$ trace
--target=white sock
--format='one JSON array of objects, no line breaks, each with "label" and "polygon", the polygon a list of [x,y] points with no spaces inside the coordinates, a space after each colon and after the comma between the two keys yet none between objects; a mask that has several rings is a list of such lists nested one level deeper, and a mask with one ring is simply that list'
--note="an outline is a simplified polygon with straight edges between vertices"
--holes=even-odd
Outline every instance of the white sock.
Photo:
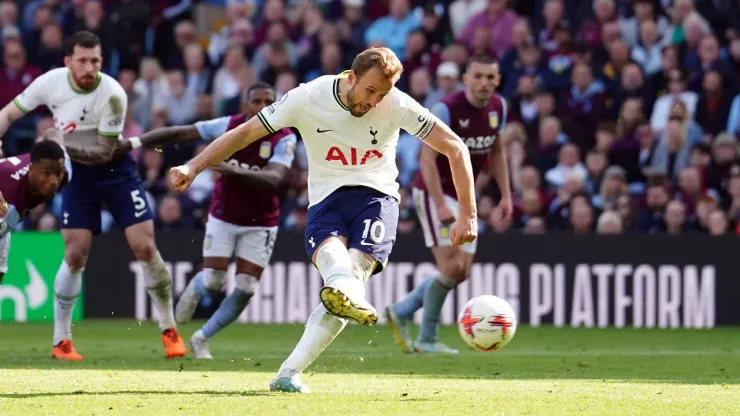
[{"label": "white sock", "polygon": [[354,276],[353,269],[353,261],[347,249],[339,240],[333,239],[322,246],[317,255],[317,266],[326,286],[328,286],[339,289],[347,296],[355,296],[364,297],[365,293],[364,284]]},{"label": "white sock", "polygon": [[159,318],[159,326],[161,331],[171,328],[176,328],[176,324],[174,316],[171,282],[171,278],[167,270],[163,260],[158,250],[150,261],[139,261],[142,267],[144,272],[145,283],[149,294],[157,311]]},{"label": "white sock", "polygon": [[319,304],[313,311],[307,321],[304,332],[300,340],[291,354],[284,362],[281,366],[277,377],[291,376],[302,373],[334,339],[343,329],[347,325],[347,320],[329,314],[323,304]]},{"label": "white sock", "polygon": [[81,279],[84,268],[73,272],[65,261],[63,261],[56,275],[54,283],[54,327],[53,346],[66,339],[71,339],[71,323],[74,306],[81,290]]}]

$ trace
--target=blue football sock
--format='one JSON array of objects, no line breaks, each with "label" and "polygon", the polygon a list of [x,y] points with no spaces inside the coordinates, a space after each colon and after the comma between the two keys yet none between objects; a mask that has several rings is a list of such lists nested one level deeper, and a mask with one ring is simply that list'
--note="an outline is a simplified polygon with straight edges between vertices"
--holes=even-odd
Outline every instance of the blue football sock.
[{"label": "blue football sock", "polygon": [[451,279],[438,275],[428,286],[424,294],[423,305],[424,309],[418,340],[424,342],[435,342],[438,336],[439,324],[442,308],[448,293],[452,290],[454,283]]},{"label": "blue football sock", "polygon": [[436,271],[435,274],[430,275],[425,279],[400,301],[394,305],[394,310],[396,314],[400,319],[411,320],[415,312],[422,307],[424,299],[424,293],[426,292],[427,288],[432,281],[436,279]]},{"label": "blue football sock", "polygon": [[234,291],[223,300],[218,309],[209,320],[205,323],[201,329],[206,338],[210,338],[222,329],[235,321],[242,312],[247,306],[249,301],[253,294],[245,292],[235,287]]},{"label": "blue football sock", "polygon": [[198,272],[194,278],[195,283],[194,284],[194,292],[198,295],[202,297],[213,296],[217,295],[220,291],[220,289],[210,289],[205,286],[205,271],[201,270],[203,271]]}]

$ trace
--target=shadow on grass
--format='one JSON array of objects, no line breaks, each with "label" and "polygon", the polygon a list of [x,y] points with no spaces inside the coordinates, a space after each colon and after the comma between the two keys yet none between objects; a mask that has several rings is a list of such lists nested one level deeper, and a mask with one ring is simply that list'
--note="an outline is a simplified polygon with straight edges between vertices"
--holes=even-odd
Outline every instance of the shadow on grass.
[{"label": "shadow on grass", "polygon": [[0,398],[15,399],[40,398],[43,397],[59,397],[83,395],[100,396],[125,395],[139,395],[143,396],[152,395],[200,395],[225,397],[234,396],[244,397],[255,396],[279,396],[287,393],[276,392],[272,392],[265,390],[258,390],[255,389],[251,390],[215,391],[207,390],[199,391],[149,390],[133,390],[111,391],[89,391],[80,390],[69,392],[50,392],[28,393],[6,393],[0,394]]}]

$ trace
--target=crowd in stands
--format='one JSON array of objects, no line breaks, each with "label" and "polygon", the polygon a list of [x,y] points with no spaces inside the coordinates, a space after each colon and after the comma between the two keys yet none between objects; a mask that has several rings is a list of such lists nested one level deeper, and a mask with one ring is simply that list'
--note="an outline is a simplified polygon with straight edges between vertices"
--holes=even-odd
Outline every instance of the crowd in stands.
[{"label": "crowd in stands", "polygon": [[[389,46],[402,60],[406,71],[397,86],[428,107],[461,87],[467,57],[478,52],[497,56],[503,78],[498,92],[508,100],[508,119],[499,139],[504,141],[510,163],[515,207],[513,218],[504,222],[496,212],[498,189],[487,176],[478,179],[480,232],[665,233],[705,233],[716,235],[740,233],[740,164],[738,154],[740,113],[740,2],[733,0],[432,0],[218,0],[200,2],[184,0],[0,0],[0,33],[2,56],[0,105],[6,105],[41,73],[63,65],[63,38],[78,30],[90,30],[102,38],[105,72],[117,78],[130,97],[124,136],[131,137],[162,126],[186,124],[239,112],[245,90],[259,79],[275,86],[278,98],[300,83],[347,69],[356,54],[369,46]],[[134,154],[160,229],[202,228],[217,173],[203,173],[185,195],[174,192],[165,180],[167,168],[191,158],[204,145],[169,145],[159,149],[138,149]],[[283,188],[282,229],[302,230],[307,210],[307,158],[300,142],[295,164]],[[418,167],[419,140],[402,132],[398,151],[399,181],[402,191],[400,233],[419,228],[409,191]],[[54,120],[41,108],[14,124],[2,141],[5,156],[24,152]],[[34,212],[25,224],[25,229],[56,230],[61,212],[58,200]],[[104,213],[105,230],[116,228],[110,216]]]}]

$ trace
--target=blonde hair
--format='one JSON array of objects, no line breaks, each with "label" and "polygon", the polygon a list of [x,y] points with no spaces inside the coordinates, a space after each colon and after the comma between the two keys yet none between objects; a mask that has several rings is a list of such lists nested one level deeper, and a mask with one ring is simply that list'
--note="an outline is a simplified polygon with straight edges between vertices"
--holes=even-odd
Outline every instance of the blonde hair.
[{"label": "blonde hair", "polygon": [[393,51],[385,47],[369,48],[357,55],[352,64],[351,69],[355,74],[359,78],[371,69],[376,68],[381,71],[384,77],[390,80],[397,80],[401,75],[403,71],[403,65]]},{"label": "blonde hair", "polygon": [[599,217],[597,223],[597,232],[600,233],[604,232],[609,223],[611,222],[615,223],[619,231],[617,232],[622,232],[623,228],[622,218],[619,214],[613,211],[604,211]]}]

